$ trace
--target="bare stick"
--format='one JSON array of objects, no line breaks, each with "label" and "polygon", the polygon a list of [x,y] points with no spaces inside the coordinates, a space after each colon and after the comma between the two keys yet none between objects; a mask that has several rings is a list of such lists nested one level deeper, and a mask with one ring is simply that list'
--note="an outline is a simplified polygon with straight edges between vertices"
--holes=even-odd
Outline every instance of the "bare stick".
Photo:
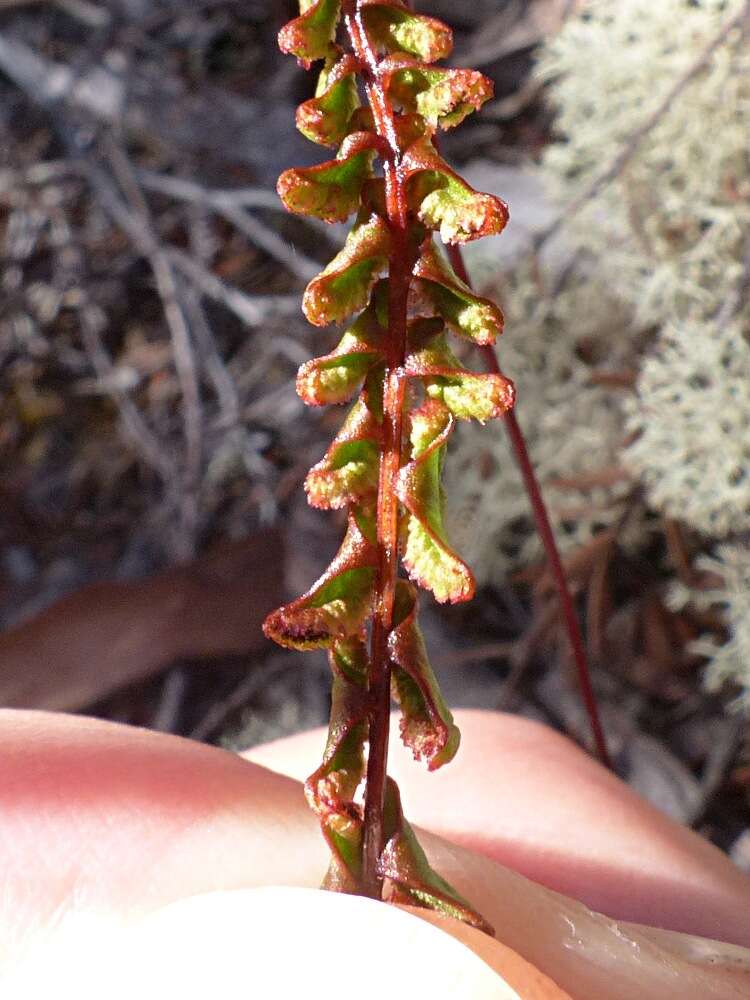
[{"label": "bare stick", "polygon": [[242,208],[227,206],[218,208],[218,212],[256,245],[282,264],[295,276],[306,282],[315,276],[320,270],[320,265],[292,247],[280,236]]},{"label": "bare stick", "polygon": [[156,234],[148,206],[136,180],[126,154],[113,143],[109,143],[109,158],[121,186],[128,196],[133,209],[131,230],[140,232],[140,247],[151,265],[171,339],[175,367],[180,385],[183,402],[182,410],[185,441],[185,458],[184,481],[185,504],[182,509],[191,550],[194,546],[195,523],[196,513],[193,509],[201,471],[203,444],[203,417],[197,368],[188,325],[173,267]]},{"label": "bare stick", "polygon": [[108,390],[116,406],[124,432],[145,464],[150,467],[160,476],[168,490],[174,488],[178,479],[177,470],[171,457],[163,451],[158,440],[151,432],[137,408],[126,394],[117,385],[117,381],[114,377],[114,366],[101,338],[98,322],[91,306],[84,306],[81,311],[81,335],[84,346],[98,377],[109,386]]},{"label": "bare stick", "polygon": [[206,206],[230,222],[256,245],[285,266],[295,276],[306,282],[319,272],[320,266],[310,258],[299,252],[272,230],[246,211],[249,207],[286,211],[275,193],[262,188],[248,188],[233,190],[210,190],[193,181],[161,175],[148,171],[139,171],[139,178],[144,187],[181,200]]},{"label": "bare stick", "polygon": [[213,385],[220,409],[220,423],[223,428],[234,427],[240,421],[240,406],[237,388],[218,350],[199,295],[195,288],[189,286],[185,295],[185,305],[190,315],[191,327],[202,354],[207,374]]},{"label": "bare stick", "polygon": [[297,296],[287,295],[274,295],[252,296],[231,285],[224,282],[189,254],[176,248],[170,248],[166,251],[169,258],[177,269],[195,285],[202,295],[221,304],[231,311],[246,325],[250,327],[260,326],[274,316],[283,316],[296,315],[299,307]]},{"label": "bare stick", "polygon": [[[51,0],[52,4],[63,10],[72,17],[91,27],[98,28],[108,24],[110,20],[110,15],[105,9],[85,0]],[[0,12],[12,10],[22,7],[37,6],[48,0],[0,0]]]},{"label": "bare stick", "polygon": [[286,212],[276,193],[271,190],[259,187],[247,187],[232,189],[209,189],[197,182],[185,178],[167,175],[148,170],[140,169],[137,173],[138,179],[144,188],[179,200],[201,204],[213,207],[230,207],[263,208]]},{"label": "bare stick", "polygon": [[[83,172],[94,188],[104,209],[131,240],[138,251],[150,262],[171,334],[175,363],[184,399],[183,416],[186,441],[186,459],[181,481],[182,488],[177,493],[183,530],[180,558],[186,559],[193,555],[197,516],[196,490],[199,478],[202,452],[202,421],[197,375],[186,322],[179,301],[175,276],[168,256],[152,230],[149,217],[144,215],[140,203],[132,208],[123,202],[107,175],[89,159],[83,157],[79,160]],[[124,181],[128,179],[121,163],[116,163]],[[131,192],[131,197],[137,200],[137,192]]]}]

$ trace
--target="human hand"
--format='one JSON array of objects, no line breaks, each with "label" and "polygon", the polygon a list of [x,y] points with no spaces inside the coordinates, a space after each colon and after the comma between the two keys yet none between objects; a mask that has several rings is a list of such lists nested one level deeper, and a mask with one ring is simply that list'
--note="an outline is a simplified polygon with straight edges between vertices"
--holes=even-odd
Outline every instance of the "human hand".
[{"label": "human hand", "polygon": [[[279,996],[289,996],[283,977],[301,970],[312,997],[317,985],[350,982],[359,973],[357,996],[379,996],[378,976],[389,976],[405,927],[416,928],[409,946],[413,969],[440,976],[460,967],[470,997],[505,995],[477,986],[486,970],[469,952],[434,945],[441,933],[386,906],[316,894],[240,892],[265,886],[316,887],[326,866],[326,848],[296,782],[226,752],[166,736],[82,718],[25,712],[2,712],[0,716],[0,953],[9,996],[34,996],[35,976],[59,984],[61,976],[90,974],[94,957],[116,954],[121,966],[108,969],[110,996],[139,974],[148,957],[160,959],[173,996],[184,979],[189,995],[205,972],[212,982],[257,983],[262,963],[279,943],[289,956],[316,953],[321,962],[277,962]],[[662,817],[560,736],[526,720],[489,713],[457,713],[465,742],[458,759],[442,773],[425,776],[394,747],[393,767],[410,819],[454,841],[421,837],[434,865],[494,923],[500,941],[525,957],[576,998],[750,997],[748,953],[684,937],[613,923],[497,864],[504,861],[616,916],[750,944],[750,883],[719,851]],[[460,938],[502,972],[520,996],[532,997],[528,967],[502,945],[439,917],[441,928]],[[321,731],[257,749],[249,757],[295,776],[311,769],[323,743]],[[354,927],[359,947],[341,940]],[[235,947],[239,927],[244,949]]]}]

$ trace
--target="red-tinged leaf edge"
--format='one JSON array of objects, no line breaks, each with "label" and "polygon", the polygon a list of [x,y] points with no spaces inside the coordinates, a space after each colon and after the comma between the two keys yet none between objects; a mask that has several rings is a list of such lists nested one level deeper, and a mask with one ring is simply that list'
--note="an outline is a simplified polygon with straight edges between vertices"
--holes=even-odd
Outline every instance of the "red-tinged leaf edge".
[{"label": "red-tinged leaf edge", "polygon": [[341,12],[341,0],[300,0],[301,15],[281,27],[278,36],[278,46],[283,53],[294,55],[306,69],[315,60],[329,58],[335,50],[333,44]]},{"label": "red-tinged leaf edge", "polygon": [[405,364],[406,374],[422,378],[428,396],[442,401],[457,419],[475,419],[482,423],[503,416],[515,403],[515,388],[511,381],[500,373],[474,373],[467,370],[452,353],[443,332],[443,320],[436,318],[420,318],[410,322],[408,331],[409,347]]},{"label": "red-tinged leaf edge", "polygon": [[372,164],[378,143],[377,137],[371,132],[357,132],[346,137],[335,159],[308,168],[290,168],[282,173],[277,184],[277,192],[285,207],[291,212],[316,217],[330,224],[343,222],[359,208],[362,185],[372,174]]},{"label": "red-tinged leaf edge", "polygon": [[431,63],[449,56],[453,46],[453,35],[451,29],[441,21],[427,16],[413,13],[404,4],[387,0],[360,0],[360,6],[368,35],[379,50],[392,54],[401,53],[412,55],[426,63]]},{"label": "red-tinged leaf edge", "polygon": [[404,818],[399,792],[395,782],[387,778],[384,814],[384,824],[386,843],[378,864],[378,872],[382,878],[390,880],[392,887],[391,901],[415,905],[449,915],[494,937],[494,928],[451,885],[433,870],[410,825]]},{"label": "red-tinged leaf edge", "polygon": [[487,236],[500,234],[507,223],[509,216],[507,205],[498,197],[476,191],[439,156],[430,135],[425,135],[415,141],[405,152],[402,162],[402,170],[406,178],[410,205],[417,213],[420,220],[430,229],[439,230],[442,241],[447,244],[459,244]]},{"label": "red-tinged leaf edge", "polygon": [[301,650],[330,647],[335,642],[358,634],[372,609],[377,552],[371,515],[350,509],[346,535],[334,560],[306,594],[271,613],[263,624],[264,635],[285,647]]},{"label": "red-tinged leaf edge", "polygon": [[[320,74],[315,96],[299,105],[296,112],[296,125],[299,131],[311,141],[324,146],[338,147],[350,132],[358,129],[349,127],[355,112],[361,110],[356,77],[358,66],[356,59],[349,53],[338,59],[331,58]],[[373,131],[371,125],[362,131]]]},{"label": "red-tinged leaf edge", "polygon": [[340,509],[353,503],[375,498],[377,493],[380,453],[382,445],[382,429],[362,395],[355,403],[340,430],[321,461],[312,467],[305,480],[305,486],[310,506],[320,509]]},{"label": "red-tinged leaf edge", "polygon": [[493,83],[489,78],[475,70],[438,67],[430,67],[410,56],[394,55],[383,60],[380,65],[381,78],[389,95],[399,103],[405,112],[419,114],[433,130],[438,127],[446,131],[458,125],[471,113],[478,110],[493,94]]},{"label": "red-tinged leaf edge", "polygon": [[314,406],[343,403],[350,400],[374,365],[384,362],[384,339],[387,320],[387,282],[381,281],[373,288],[370,303],[345,333],[334,351],[327,355],[305,362],[298,371],[296,383],[297,393],[307,405]]},{"label": "red-tinged leaf edge", "polygon": [[453,759],[459,747],[460,733],[443,698],[429,660],[423,636],[417,622],[417,588],[402,579],[397,585],[394,610],[394,627],[388,636],[388,649],[392,667],[392,692],[401,709],[400,735],[405,745],[411,750],[415,760],[427,760],[428,770],[434,771]]},{"label": "red-tinged leaf edge", "polygon": [[479,345],[491,345],[502,331],[504,321],[502,311],[493,301],[476,294],[457,276],[431,240],[417,260],[413,273],[418,280],[412,296],[414,312],[425,308],[431,313],[441,316],[453,332]]},{"label": "red-tinged leaf edge", "polygon": [[336,642],[328,653],[332,674],[331,712],[327,740],[321,765],[305,782],[305,792],[312,809],[322,816],[332,811],[338,811],[343,803],[351,803],[364,776],[364,744],[367,738],[368,699],[367,694],[368,670],[369,662],[363,640],[359,637]]},{"label": "red-tinged leaf edge", "polygon": [[331,852],[331,862],[322,886],[328,890],[349,893],[360,893],[362,889],[362,819],[360,807],[354,803],[354,797],[365,771],[364,747],[368,730],[368,701],[367,690],[368,660],[363,640],[356,638],[335,643],[329,654],[333,677],[328,737],[321,765],[306,781],[305,790],[309,805],[318,816]]},{"label": "red-tinged leaf edge", "polygon": [[400,469],[396,483],[396,494],[408,512],[405,527],[405,539],[402,562],[412,580],[431,592],[439,603],[456,603],[470,600],[474,595],[476,587],[472,572],[447,543],[443,521],[444,496],[440,480],[447,440],[454,426],[454,420],[447,407],[439,400],[431,399],[410,413],[412,460]]},{"label": "red-tinged leaf edge", "polygon": [[303,299],[303,311],[309,322],[316,326],[322,326],[343,321],[364,307],[368,302],[372,288],[387,264],[390,247],[390,235],[387,222],[374,212],[368,218],[359,220],[348,236],[344,247],[320,274],[313,278],[306,288]]}]

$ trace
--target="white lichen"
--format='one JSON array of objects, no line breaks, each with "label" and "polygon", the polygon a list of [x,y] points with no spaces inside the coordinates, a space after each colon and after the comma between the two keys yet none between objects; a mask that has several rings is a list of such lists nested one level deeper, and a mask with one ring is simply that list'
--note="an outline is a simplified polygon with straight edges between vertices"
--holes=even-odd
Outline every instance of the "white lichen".
[{"label": "white lichen", "polygon": [[687,75],[727,21],[745,6],[745,0],[592,0],[544,48],[539,63],[539,76],[553,82],[548,91],[557,111],[556,126],[563,140],[548,147],[542,166],[561,207],[570,204],[628,148],[635,150],[618,176],[577,212],[565,232],[616,283],[619,295],[631,303],[640,321],[661,323],[667,315],[679,320],[687,314],[713,315],[733,291],[742,272],[745,239],[750,223],[750,47],[739,26],[705,59],[705,65],[685,84],[655,125],[638,136],[678,81]]},{"label": "white lichen", "polygon": [[637,396],[628,401],[628,428],[639,435],[625,452],[625,461],[643,479],[652,506],[714,538],[722,538],[750,527],[750,332],[739,319],[724,327],[694,322],[665,328],[660,334],[653,351],[643,360],[637,384]]},{"label": "white lichen", "polygon": [[723,644],[708,634],[690,644],[690,651],[705,658],[707,662],[705,673],[706,686],[710,690],[718,690],[728,681],[741,686],[742,692],[735,702],[735,707],[750,709],[750,551],[746,545],[721,545],[713,556],[702,556],[696,563],[697,568],[717,579],[717,585],[706,589],[690,589],[681,584],[674,585],[670,594],[670,604],[676,610],[690,604],[701,609],[718,609],[724,614],[729,632],[729,639]]}]

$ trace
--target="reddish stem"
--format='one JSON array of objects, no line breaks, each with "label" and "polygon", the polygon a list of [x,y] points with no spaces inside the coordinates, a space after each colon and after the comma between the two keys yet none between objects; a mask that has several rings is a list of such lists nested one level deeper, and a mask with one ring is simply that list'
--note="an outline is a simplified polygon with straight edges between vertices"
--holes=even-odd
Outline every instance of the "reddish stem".
[{"label": "reddish stem", "polygon": [[393,607],[398,569],[398,502],[395,491],[396,478],[401,464],[404,390],[403,368],[406,345],[407,302],[413,262],[409,260],[407,233],[408,218],[404,186],[400,171],[400,151],[394,115],[382,86],[378,62],[354,0],[346,0],[345,22],[355,54],[363,67],[366,89],[377,131],[386,146],[384,165],[387,215],[390,232],[388,327],[384,389],[383,446],[380,459],[377,513],[378,568],[376,583],[376,602],[371,637],[369,745],[364,806],[363,887],[366,894],[380,899],[383,881],[378,877],[377,864],[384,846],[383,819],[390,718],[390,669],[387,642],[392,627]]},{"label": "reddish stem", "polygon": [[[559,599],[567,633],[576,667],[581,694],[589,717],[597,755],[602,763],[611,769],[612,765],[607,746],[592,685],[589,666],[578,619],[538,480],[533,468],[524,437],[513,410],[509,410],[503,418],[531,505],[535,522],[544,547]],[[459,246],[452,245],[447,248],[449,257],[454,270],[460,279],[471,287],[471,283]],[[490,370],[501,375],[501,371],[495,352],[490,345],[481,349]]]}]

